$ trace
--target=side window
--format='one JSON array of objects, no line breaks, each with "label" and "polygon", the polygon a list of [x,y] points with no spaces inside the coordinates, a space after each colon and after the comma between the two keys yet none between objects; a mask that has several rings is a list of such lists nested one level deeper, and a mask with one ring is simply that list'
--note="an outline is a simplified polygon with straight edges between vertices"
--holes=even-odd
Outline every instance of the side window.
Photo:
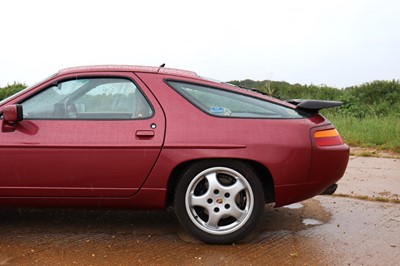
[{"label": "side window", "polygon": [[296,110],[265,100],[234,92],[224,90],[205,86],[173,81],[167,81],[168,84],[190,102],[198,108],[211,115],[218,116],[226,116],[242,118],[303,118]]},{"label": "side window", "polygon": [[23,102],[24,119],[66,119],[79,120],[86,119],[90,120],[137,119],[150,118],[153,114],[153,110],[141,92],[132,81],[126,79],[116,78],[92,78],[86,79],[69,80],[59,83],[44,90]]}]

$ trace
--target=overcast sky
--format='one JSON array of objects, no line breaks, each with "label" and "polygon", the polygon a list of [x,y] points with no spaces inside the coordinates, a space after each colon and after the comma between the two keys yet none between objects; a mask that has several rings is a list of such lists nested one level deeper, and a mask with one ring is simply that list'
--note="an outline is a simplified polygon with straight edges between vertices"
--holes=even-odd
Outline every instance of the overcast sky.
[{"label": "overcast sky", "polygon": [[310,0],[265,0],[255,1],[213,0],[191,1],[165,0],[161,1],[97,0],[60,0],[56,1],[36,0],[0,1],[0,87],[16,81],[30,85],[66,67],[99,64],[122,64],[158,66],[163,63],[170,67],[195,71],[200,75],[225,81],[250,78],[257,80],[271,79],[304,84],[324,84],[340,88],[380,79],[400,79],[400,0],[336,0],[332,1]]}]

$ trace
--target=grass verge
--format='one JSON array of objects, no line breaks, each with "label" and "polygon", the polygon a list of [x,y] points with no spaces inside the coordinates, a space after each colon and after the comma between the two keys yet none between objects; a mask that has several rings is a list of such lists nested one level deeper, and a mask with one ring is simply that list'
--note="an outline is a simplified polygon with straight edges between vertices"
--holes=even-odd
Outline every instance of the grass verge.
[{"label": "grass verge", "polygon": [[333,115],[331,114],[326,117],[333,123],[340,133],[345,142],[351,146],[368,147],[385,150],[390,150],[397,153],[400,153],[400,118],[394,115],[385,117],[368,117],[361,119],[340,115]]}]

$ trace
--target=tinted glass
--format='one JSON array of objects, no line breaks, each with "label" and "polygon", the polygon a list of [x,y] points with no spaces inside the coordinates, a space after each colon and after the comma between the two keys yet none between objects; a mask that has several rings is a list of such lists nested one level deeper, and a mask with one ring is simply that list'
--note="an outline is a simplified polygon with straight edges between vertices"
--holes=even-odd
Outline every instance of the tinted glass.
[{"label": "tinted glass", "polygon": [[261,99],[238,93],[209,87],[205,86],[173,81],[168,81],[169,85],[194,105],[203,111],[211,115],[218,116],[243,117],[246,118],[303,118],[296,110]]},{"label": "tinted glass", "polygon": [[153,113],[152,109],[138,88],[129,80],[117,78],[94,78],[90,79],[84,79],[70,80],[62,82],[57,85],[52,86],[23,102],[24,119],[72,119],[77,120],[82,119],[99,120],[118,119],[138,119],[151,117]]}]

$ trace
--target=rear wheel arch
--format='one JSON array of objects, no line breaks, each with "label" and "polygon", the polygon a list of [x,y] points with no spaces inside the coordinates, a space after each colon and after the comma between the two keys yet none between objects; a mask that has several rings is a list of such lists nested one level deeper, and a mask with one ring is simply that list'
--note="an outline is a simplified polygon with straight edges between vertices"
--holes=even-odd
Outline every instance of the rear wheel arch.
[{"label": "rear wheel arch", "polygon": [[200,162],[205,161],[211,161],[209,162],[218,161],[225,162],[230,161],[234,161],[243,163],[250,167],[256,173],[258,178],[262,184],[263,189],[266,203],[270,203],[275,201],[275,194],[273,177],[272,176],[267,168],[259,162],[255,161],[233,158],[208,158],[206,159],[198,159],[184,162],[176,166],[171,173],[168,181],[167,190],[167,206],[173,206],[174,198],[176,187],[183,173],[190,167]]},{"label": "rear wheel arch", "polygon": [[196,163],[187,165],[177,182],[176,189],[174,193],[174,207],[177,218],[184,229],[206,243],[215,244],[229,244],[239,241],[245,237],[254,229],[262,214],[265,202],[264,191],[259,175],[253,166],[241,160],[229,159],[212,159],[197,161]]}]

